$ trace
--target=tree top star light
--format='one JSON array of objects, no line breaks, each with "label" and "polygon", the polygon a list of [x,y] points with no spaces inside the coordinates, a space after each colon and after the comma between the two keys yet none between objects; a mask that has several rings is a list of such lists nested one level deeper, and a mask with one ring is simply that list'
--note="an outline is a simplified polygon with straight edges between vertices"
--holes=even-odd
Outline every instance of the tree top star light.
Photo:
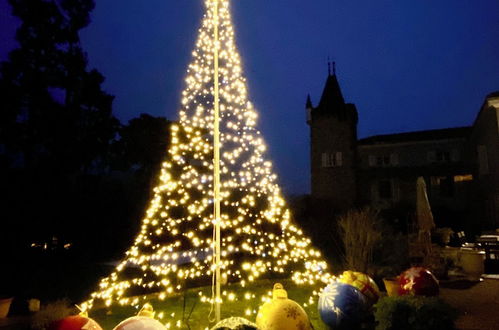
[{"label": "tree top star light", "polygon": [[[257,115],[249,100],[239,55],[236,50],[228,0],[205,0],[206,10],[185,79],[186,86],[182,93],[179,124],[172,126],[168,161],[163,163],[159,179],[138,235],[123,259],[112,273],[101,281],[98,289],[84,305],[85,310],[91,308],[96,300],[103,300],[105,304],[142,305],[150,293],[158,293],[159,300],[188,288],[210,284],[217,267],[213,253],[216,237],[213,227],[216,222],[216,165],[217,141],[216,108],[219,108],[220,204],[220,273],[223,282],[237,283],[242,286],[256,279],[289,276],[298,284],[327,283],[331,277],[319,252],[312,247],[310,241],[293,222],[273,173],[271,162],[265,159],[265,145],[256,125]],[[217,299],[200,294],[201,301],[213,303]],[[234,293],[227,293],[228,299],[234,298]]]}]

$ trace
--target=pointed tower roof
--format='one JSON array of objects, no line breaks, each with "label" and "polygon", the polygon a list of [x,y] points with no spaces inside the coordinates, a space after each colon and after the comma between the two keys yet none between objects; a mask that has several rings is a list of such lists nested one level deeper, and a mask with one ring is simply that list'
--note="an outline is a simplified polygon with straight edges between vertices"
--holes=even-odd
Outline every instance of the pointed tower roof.
[{"label": "pointed tower roof", "polygon": [[344,106],[345,102],[342,94],[336,75],[335,66],[333,62],[333,72],[332,74],[329,72],[325,87],[322,94],[318,107],[324,110],[334,108],[338,106]]},{"label": "pointed tower roof", "polygon": [[317,106],[311,109],[312,111],[311,118],[315,116],[332,115],[341,120],[345,120],[348,119],[357,124],[358,116],[356,108],[354,104],[346,103],[343,97],[336,73],[335,63],[333,61],[332,70],[331,69],[331,63],[328,63],[328,75],[321,98]]},{"label": "pointed tower roof", "polygon": [[308,94],[307,97],[305,108],[308,109],[313,109],[313,107],[311,99],[310,94]]}]

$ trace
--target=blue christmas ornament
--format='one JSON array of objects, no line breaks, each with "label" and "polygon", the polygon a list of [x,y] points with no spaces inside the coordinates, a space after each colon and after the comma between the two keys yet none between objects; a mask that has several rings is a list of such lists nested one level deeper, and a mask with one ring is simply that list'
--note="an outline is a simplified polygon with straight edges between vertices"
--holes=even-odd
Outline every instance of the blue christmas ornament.
[{"label": "blue christmas ornament", "polygon": [[319,298],[318,307],[322,321],[331,329],[354,329],[359,327],[365,315],[369,305],[364,295],[357,289],[351,285],[339,282],[333,282],[324,288]]}]

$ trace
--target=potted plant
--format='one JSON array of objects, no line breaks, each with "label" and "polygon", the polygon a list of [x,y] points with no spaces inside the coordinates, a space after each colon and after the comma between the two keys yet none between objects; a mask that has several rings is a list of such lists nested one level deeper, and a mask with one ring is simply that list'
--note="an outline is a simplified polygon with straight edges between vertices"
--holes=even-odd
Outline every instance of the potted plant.
[{"label": "potted plant", "polygon": [[388,296],[398,296],[399,294],[399,281],[398,277],[386,277],[382,279],[385,286],[386,291]]},{"label": "potted plant", "polygon": [[9,312],[11,303],[12,303],[13,297],[4,297],[0,296],[0,318],[6,318]]}]

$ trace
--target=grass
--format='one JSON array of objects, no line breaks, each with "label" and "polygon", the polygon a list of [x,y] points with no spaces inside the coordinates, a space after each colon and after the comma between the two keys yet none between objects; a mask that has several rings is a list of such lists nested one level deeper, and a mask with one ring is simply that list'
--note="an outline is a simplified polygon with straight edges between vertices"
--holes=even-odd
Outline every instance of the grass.
[{"label": "grass", "polygon": [[[242,317],[254,322],[259,308],[263,303],[260,297],[268,295],[272,289],[274,282],[281,282],[288,293],[288,298],[298,302],[306,311],[315,330],[327,329],[320,319],[316,302],[310,305],[306,304],[313,290],[319,291],[322,287],[321,285],[311,286],[298,286],[290,280],[261,280],[248,284],[244,289],[238,284],[229,284],[221,288],[234,293],[237,299],[232,302],[225,298],[221,308],[221,318],[236,317]],[[215,324],[209,322],[210,304],[206,302],[201,302],[198,295],[200,291],[206,296],[211,296],[211,286],[187,290],[182,296],[171,297],[161,301],[156,298],[151,298],[148,302],[152,304],[156,313],[156,319],[162,313],[163,317],[160,321],[165,324],[169,322],[172,328],[193,330],[210,328]],[[98,322],[104,330],[114,328],[119,322],[137,314],[138,310],[132,307],[113,306],[90,312],[90,316]],[[253,299],[245,299],[245,293],[253,295]],[[210,316],[214,318],[214,313]]]}]

